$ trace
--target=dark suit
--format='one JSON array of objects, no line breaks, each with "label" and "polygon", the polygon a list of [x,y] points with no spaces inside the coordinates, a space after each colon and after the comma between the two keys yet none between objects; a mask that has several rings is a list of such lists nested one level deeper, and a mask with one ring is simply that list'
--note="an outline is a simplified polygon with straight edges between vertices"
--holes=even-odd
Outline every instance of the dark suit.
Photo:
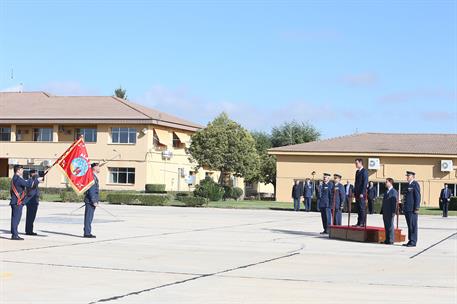
[{"label": "dark suit", "polygon": [[39,196],[40,194],[38,186],[39,182],[37,176],[33,176],[30,180],[31,180],[31,185],[27,189],[27,194],[25,203],[27,208],[26,217],[26,223],[25,230],[28,235],[34,232],[33,226],[36,216],[39,203]]},{"label": "dark suit", "polygon": [[332,204],[331,208],[334,215],[333,220],[333,224],[336,225],[341,225],[342,223],[342,211],[344,206],[345,196],[345,190],[343,185],[339,183],[338,185],[334,185],[332,199]]},{"label": "dark suit", "polygon": [[448,188],[444,188],[441,190],[440,197],[440,202],[442,203],[443,211],[443,217],[447,217],[448,216],[449,200],[452,195],[452,193],[450,189]]},{"label": "dark suit", "polygon": [[368,210],[369,214],[373,214],[374,210],[374,199],[376,198],[376,194],[377,190],[374,186],[370,188],[369,187],[367,191],[368,201]]},{"label": "dark suit", "polygon": [[98,179],[94,174],[94,184],[86,191],[84,199],[85,206],[84,223],[84,235],[91,235],[91,225],[93,220],[95,209],[96,208],[95,204],[99,202],[99,184]]},{"label": "dark suit", "polygon": [[[368,181],[368,172],[366,168],[362,168],[356,171],[354,187],[354,193],[358,210],[358,214],[357,225],[360,226],[365,226],[365,212],[366,196],[366,192]],[[359,197],[363,194],[363,198]]]},{"label": "dark suit", "polygon": [[383,216],[383,220],[385,229],[385,233],[386,237],[385,243],[393,244],[395,240],[394,235],[394,221],[396,213],[398,196],[398,193],[393,187],[385,193],[383,197],[381,212]]},{"label": "dark suit", "polygon": [[[12,238],[16,238],[19,237],[18,230],[18,226],[20,222],[22,214],[22,210],[24,202],[26,188],[31,186],[31,180],[25,180],[21,177],[19,175],[15,174],[12,179],[11,184],[12,182],[10,193],[11,197],[10,204],[12,212],[11,215],[11,230]],[[17,195],[13,190],[14,187],[17,191]]]},{"label": "dark suit", "polygon": [[308,184],[304,183],[303,193],[305,208],[306,211],[310,211],[311,209],[311,202],[313,194],[313,185],[311,182]]},{"label": "dark suit", "polygon": [[300,198],[302,194],[302,190],[300,184],[294,184],[292,188],[292,193],[291,195],[293,199],[294,203],[294,209],[295,211],[299,211],[300,207]]},{"label": "dark suit", "polygon": [[405,194],[403,210],[407,224],[408,228],[408,243],[412,245],[416,245],[418,236],[418,213],[420,206],[421,197],[420,190],[420,186],[417,181],[413,180],[408,186],[407,190]]},{"label": "dark suit", "polygon": [[321,213],[321,217],[324,230],[324,232],[328,232],[328,227],[331,223],[331,204],[332,200],[333,184],[329,182],[327,183],[323,183],[320,187],[319,193],[320,193],[319,205]]}]

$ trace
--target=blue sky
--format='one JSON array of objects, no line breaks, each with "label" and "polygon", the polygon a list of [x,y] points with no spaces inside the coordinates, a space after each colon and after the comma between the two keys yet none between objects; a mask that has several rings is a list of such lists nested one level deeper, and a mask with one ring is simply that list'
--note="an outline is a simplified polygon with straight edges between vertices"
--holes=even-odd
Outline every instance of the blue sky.
[{"label": "blue sky", "polygon": [[[22,83],[26,91],[44,90],[56,94],[83,95],[112,95],[114,89],[120,85],[127,89],[130,100],[204,124],[223,110],[248,129],[269,131],[272,127],[291,120],[310,122],[320,130],[324,138],[359,132],[402,132],[457,133],[457,1],[157,1],[22,1],[0,0],[0,89],[8,89]],[[11,68],[15,72],[11,80]]]}]

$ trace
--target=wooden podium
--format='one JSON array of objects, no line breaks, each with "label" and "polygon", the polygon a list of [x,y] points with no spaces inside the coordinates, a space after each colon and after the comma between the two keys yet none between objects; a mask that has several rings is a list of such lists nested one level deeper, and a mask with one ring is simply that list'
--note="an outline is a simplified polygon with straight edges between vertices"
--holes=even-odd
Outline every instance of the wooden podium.
[{"label": "wooden podium", "polygon": [[[338,226],[333,225],[329,227],[329,238],[361,242],[368,242],[379,243],[384,242],[385,238],[385,228],[381,227],[368,226],[366,227]],[[401,234],[401,229],[394,229],[394,234],[395,242],[405,242],[405,235]]]}]

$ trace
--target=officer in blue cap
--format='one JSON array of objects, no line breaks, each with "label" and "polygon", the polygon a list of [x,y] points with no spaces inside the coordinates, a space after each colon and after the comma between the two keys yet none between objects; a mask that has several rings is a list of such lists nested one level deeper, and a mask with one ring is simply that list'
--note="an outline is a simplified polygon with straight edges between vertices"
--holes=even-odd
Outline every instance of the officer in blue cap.
[{"label": "officer in blue cap", "polygon": [[40,193],[38,187],[40,180],[37,170],[33,169],[30,172],[30,177],[31,183],[30,187],[27,187],[27,192],[25,205],[27,210],[26,213],[26,224],[25,229],[26,235],[30,235],[34,236],[38,234],[34,232],[34,223],[36,216],[39,203],[39,197]]},{"label": "officer in blue cap", "polygon": [[97,175],[100,171],[100,167],[98,163],[92,163],[91,166],[94,178],[94,183],[85,193],[84,201],[85,205],[84,224],[84,238],[95,238],[96,236],[92,234],[91,226],[93,219],[95,210],[98,205],[99,201],[99,183]]},{"label": "officer in blue cap", "polygon": [[329,180],[330,174],[325,172],[323,176],[323,182],[321,186],[320,184],[320,189],[319,193],[320,197],[319,202],[319,207],[320,209],[322,222],[324,230],[321,234],[328,234],[328,226],[331,225],[331,207],[333,187],[332,182],[331,184]]},{"label": "officer in blue cap", "polygon": [[342,213],[344,205],[345,197],[345,191],[344,187],[341,183],[341,178],[343,177],[339,174],[334,174],[333,195],[332,204],[331,208],[334,216],[333,221],[333,225],[341,225],[342,223]]},{"label": "officer in blue cap", "polygon": [[420,206],[421,196],[420,191],[420,187],[419,183],[415,179],[415,172],[410,171],[406,171],[406,177],[408,184],[408,188],[404,195],[404,203],[403,210],[407,224],[408,228],[408,243],[402,245],[409,247],[415,247],[417,243],[418,235],[418,217]]}]

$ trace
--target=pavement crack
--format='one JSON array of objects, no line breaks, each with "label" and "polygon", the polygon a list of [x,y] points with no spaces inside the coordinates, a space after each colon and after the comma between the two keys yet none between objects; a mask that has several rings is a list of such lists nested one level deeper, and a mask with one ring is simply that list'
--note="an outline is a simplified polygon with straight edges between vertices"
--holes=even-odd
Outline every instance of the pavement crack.
[{"label": "pavement crack", "polygon": [[412,259],[427,251],[432,248],[445,241],[449,239],[455,237],[453,236],[457,236],[457,232],[455,232],[441,240],[433,244],[419,252],[410,257],[410,259]]}]

